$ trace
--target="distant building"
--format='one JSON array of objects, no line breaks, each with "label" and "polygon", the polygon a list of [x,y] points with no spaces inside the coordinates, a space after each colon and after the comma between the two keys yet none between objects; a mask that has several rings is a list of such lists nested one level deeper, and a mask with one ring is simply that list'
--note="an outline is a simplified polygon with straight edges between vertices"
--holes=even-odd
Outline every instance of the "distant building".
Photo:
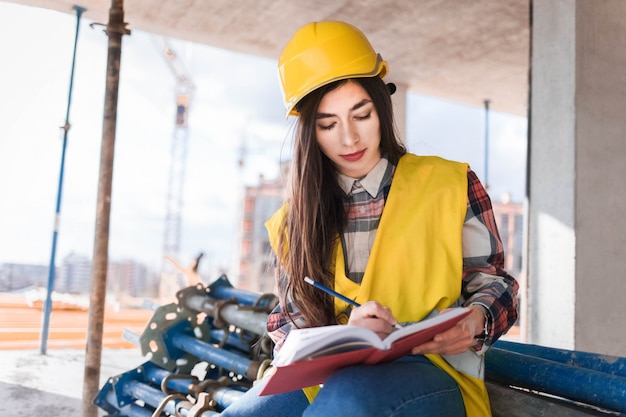
[{"label": "distant building", "polygon": [[[140,297],[156,297],[158,290],[158,274],[154,271],[149,270],[145,265],[134,260],[109,261],[107,276],[107,290],[117,296]],[[54,291],[59,293],[82,294],[89,294],[91,289],[92,269],[92,261],[86,256],[72,253],[63,258],[61,266],[57,266],[55,272]],[[34,287],[46,288],[48,284],[49,267],[42,265],[3,263],[0,267],[0,292],[12,292]]]},{"label": "distant building", "polygon": [[87,256],[81,255],[75,253],[71,253],[64,257],[56,279],[54,288],[57,292],[61,292],[75,294],[88,294],[91,289],[92,262]]},{"label": "distant building", "polygon": [[274,260],[267,233],[264,224],[281,205],[284,199],[285,180],[288,176],[290,163],[282,163],[279,178],[272,180],[266,180],[261,176],[258,186],[245,188],[241,238],[238,280],[236,286],[241,289],[265,293],[273,293],[275,284],[274,273]]},{"label": "distant building", "polygon": [[22,290],[31,287],[39,287],[47,285],[49,266],[12,263],[5,263],[0,265],[0,292],[10,292]]},{"label": "distant building", "polygon": [[523,205],[518,203],[511,203],[509,198],[505,198],[503,203],[493,202],[493,209],[500,236],[501,237],[505,253],[505,268],[509,274],[516,278],[520,277],[522,267],[523,251],[524,221],[524,216]]},{"label": "distant building", "polygon": [[114,261],[109,263],[107,277],[107,289],[118,296],[143,297],[153,297],[157,296],[158,290],[158,279],[156,273],[148,270],[145,265],[134,260],[126,260],[124,261]]}]

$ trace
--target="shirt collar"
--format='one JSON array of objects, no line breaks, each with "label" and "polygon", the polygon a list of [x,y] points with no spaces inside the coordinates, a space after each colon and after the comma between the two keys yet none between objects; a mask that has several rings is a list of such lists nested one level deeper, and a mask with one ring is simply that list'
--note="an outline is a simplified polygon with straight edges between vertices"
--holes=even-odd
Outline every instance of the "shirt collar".
[{"label": "shirt collar", "polygon": [[381,158],[372,170],[363,177],[359,179],[353,178],[340,173],[338,173],[338,182],[341,188],[345,193],[346,195],[350,195],[354,182],[359,181],[363,189],[365,190],[373,197],[377,196],[382,181],[388,165],[388,160],[384,157]]}]

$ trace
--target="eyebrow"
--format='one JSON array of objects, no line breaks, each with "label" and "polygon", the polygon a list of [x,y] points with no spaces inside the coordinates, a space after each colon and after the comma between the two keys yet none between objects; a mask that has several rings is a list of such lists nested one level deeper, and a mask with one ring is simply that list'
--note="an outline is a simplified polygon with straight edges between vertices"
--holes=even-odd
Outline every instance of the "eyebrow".
[{"label": "eyebrow", "polygon": [[[363,99],[354,105],[349,111],[352,112],[357,110],[369,103],[373,102],[372,101],[371,99]],[[319,113],[319,111],[316,115],[316,119],[320,119],[332,117],[336,116],[336,114],[328,113]]]}]

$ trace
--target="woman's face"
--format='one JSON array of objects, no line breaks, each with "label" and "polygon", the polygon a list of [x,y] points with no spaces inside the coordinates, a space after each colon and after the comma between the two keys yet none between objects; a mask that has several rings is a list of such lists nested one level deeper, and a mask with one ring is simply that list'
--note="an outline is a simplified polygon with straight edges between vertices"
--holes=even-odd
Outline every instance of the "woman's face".
[{"label": "woman's face", "polygon": [[380,124],[377,112],[371,98],[365,90],[358,82],[348,81],[325,94],[319,105],[316,116],[316,139],[325,155],[332,161],[339,172],[353,178],[360,178],[364,176],[377,164],[381,157],[380,150]]}]

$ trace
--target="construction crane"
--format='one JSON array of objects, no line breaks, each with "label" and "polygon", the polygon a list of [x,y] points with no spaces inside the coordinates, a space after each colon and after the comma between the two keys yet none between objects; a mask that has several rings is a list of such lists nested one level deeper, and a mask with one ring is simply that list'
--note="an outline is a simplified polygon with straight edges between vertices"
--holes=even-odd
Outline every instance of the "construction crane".
[{"label": "construction crane", "polygon": [[178,261],[180,248],[184,183],[188,136],[188,117],[192,94],[194,86],[181,60],[171,47],[166,38],[160,37],[154,37],[176,79],[176,105],[175,126],[171,143],[170,164],[166,203],[166,211],[163,247],[163,259],[159,292],[161,298],[171,298],[181,286],[178,282],[178,271],[170,260]]}]

